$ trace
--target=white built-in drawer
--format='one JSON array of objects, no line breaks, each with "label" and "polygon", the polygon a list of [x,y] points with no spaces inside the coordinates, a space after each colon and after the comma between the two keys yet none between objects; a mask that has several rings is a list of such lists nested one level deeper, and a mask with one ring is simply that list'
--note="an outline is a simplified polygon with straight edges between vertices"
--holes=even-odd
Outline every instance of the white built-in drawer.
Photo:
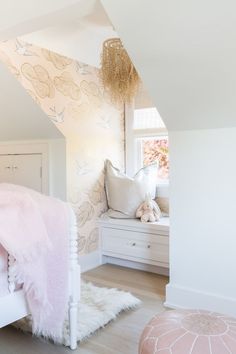
[{"label": "white built-in drawer", "polygon": [[134,258],[139,259],[150,261],[161,263],[167,265],[169,261],[169,240],[168,236],[138,232],[102,227],[102,244],[103,254],[107,255],[111,255],[124,258],[126,256]]}]

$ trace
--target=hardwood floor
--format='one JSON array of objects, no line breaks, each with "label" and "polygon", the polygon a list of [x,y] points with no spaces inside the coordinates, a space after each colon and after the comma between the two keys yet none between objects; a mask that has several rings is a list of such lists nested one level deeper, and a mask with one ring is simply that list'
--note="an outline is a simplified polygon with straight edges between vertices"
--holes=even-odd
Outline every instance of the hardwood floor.
[{"label": "hardwood floor", "polygon": [[[145,325],[154,314],[164,311],[163,304],[165,293],[165,286],[168,282],[168,278],[163,276],[130,269],[112,265],[104,265],[83,274],[83,280],[90,281],[99,286],[114,287],[129,291],[143,301],[142,304],[138,309],[122,313],[118,318],[96,333],[87,340],[80,344],[78,349],[73,354],[137,354],[138,342],[141,333]],[[65,347],[57,346],[39,339],[33,338],[29,334],[25,334],[17,330],[10,326],[0,329],[0,354],[60,354],[73,353]]]}]

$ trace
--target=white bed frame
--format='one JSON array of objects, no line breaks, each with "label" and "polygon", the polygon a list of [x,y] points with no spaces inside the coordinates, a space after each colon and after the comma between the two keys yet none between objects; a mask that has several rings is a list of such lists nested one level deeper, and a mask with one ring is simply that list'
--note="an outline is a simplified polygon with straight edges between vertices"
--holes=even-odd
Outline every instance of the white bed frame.
[{"label": "white bed frame", "polygon": [[[69,246],[70,256],[69,281],[69,305],[68,303],[69,328],[70,348],[73,350],[77,348],[77,317],[78,305],[80,298],[80,267],[78,263],[78,253],[77,230],[76,222],[74,213],[71,211],[70,234],[69,236],[70,240],[70,248]],[[0,328],[10,324],[30,314],[27,304],[26,298],[23,289],[16,290],[15,283],[14,271],[12,267],[14,263],[14,260],[12,256],[8,255],[8,284],[9,294],[3,297],[0,297]]]}]

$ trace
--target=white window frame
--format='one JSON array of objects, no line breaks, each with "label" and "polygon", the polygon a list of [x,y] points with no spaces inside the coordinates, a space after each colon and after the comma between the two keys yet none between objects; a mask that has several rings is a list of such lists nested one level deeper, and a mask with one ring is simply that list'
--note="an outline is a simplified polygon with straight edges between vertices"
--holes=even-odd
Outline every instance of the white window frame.
[{"label": "white window frame", "polygon": [[[136,130],[133,128],[134,118],[134,105],[133,103],[125,106],[125,130],[126,152],[126,172],[130,177],[134,176],[140,167],[141,163],[141,157],[139,153],[140,150],[138,144],[140,143],[136,140],[139,138],[164,137],[168,136],[168,132],[166,128],[157,128],[140,130],[140,129]],[[159,182],[162,184],[169,184],[169,180]]]}]

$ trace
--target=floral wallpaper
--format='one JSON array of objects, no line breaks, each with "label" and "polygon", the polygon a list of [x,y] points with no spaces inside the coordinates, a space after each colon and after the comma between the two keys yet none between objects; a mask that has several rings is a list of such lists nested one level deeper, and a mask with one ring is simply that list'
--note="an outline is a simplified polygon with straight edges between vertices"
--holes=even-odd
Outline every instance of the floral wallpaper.
[{"label": "floral wallpaper", "polygon": [[36,102],[66,138],[67,150],[67,190],[68,200],[72,205],[77,215],[79,239],[79,254],[86,254],[98,249],[98,230],[96,226],[96,220],[107,208],[104,186],[104,160],[109,157],[115,165],[122,167],[124,162],[124,113],[123,106],[115,106],[110,100],[109,96],[99,81],[97,69],[58,54],[15,39],[0,43],[0,58]]}]

